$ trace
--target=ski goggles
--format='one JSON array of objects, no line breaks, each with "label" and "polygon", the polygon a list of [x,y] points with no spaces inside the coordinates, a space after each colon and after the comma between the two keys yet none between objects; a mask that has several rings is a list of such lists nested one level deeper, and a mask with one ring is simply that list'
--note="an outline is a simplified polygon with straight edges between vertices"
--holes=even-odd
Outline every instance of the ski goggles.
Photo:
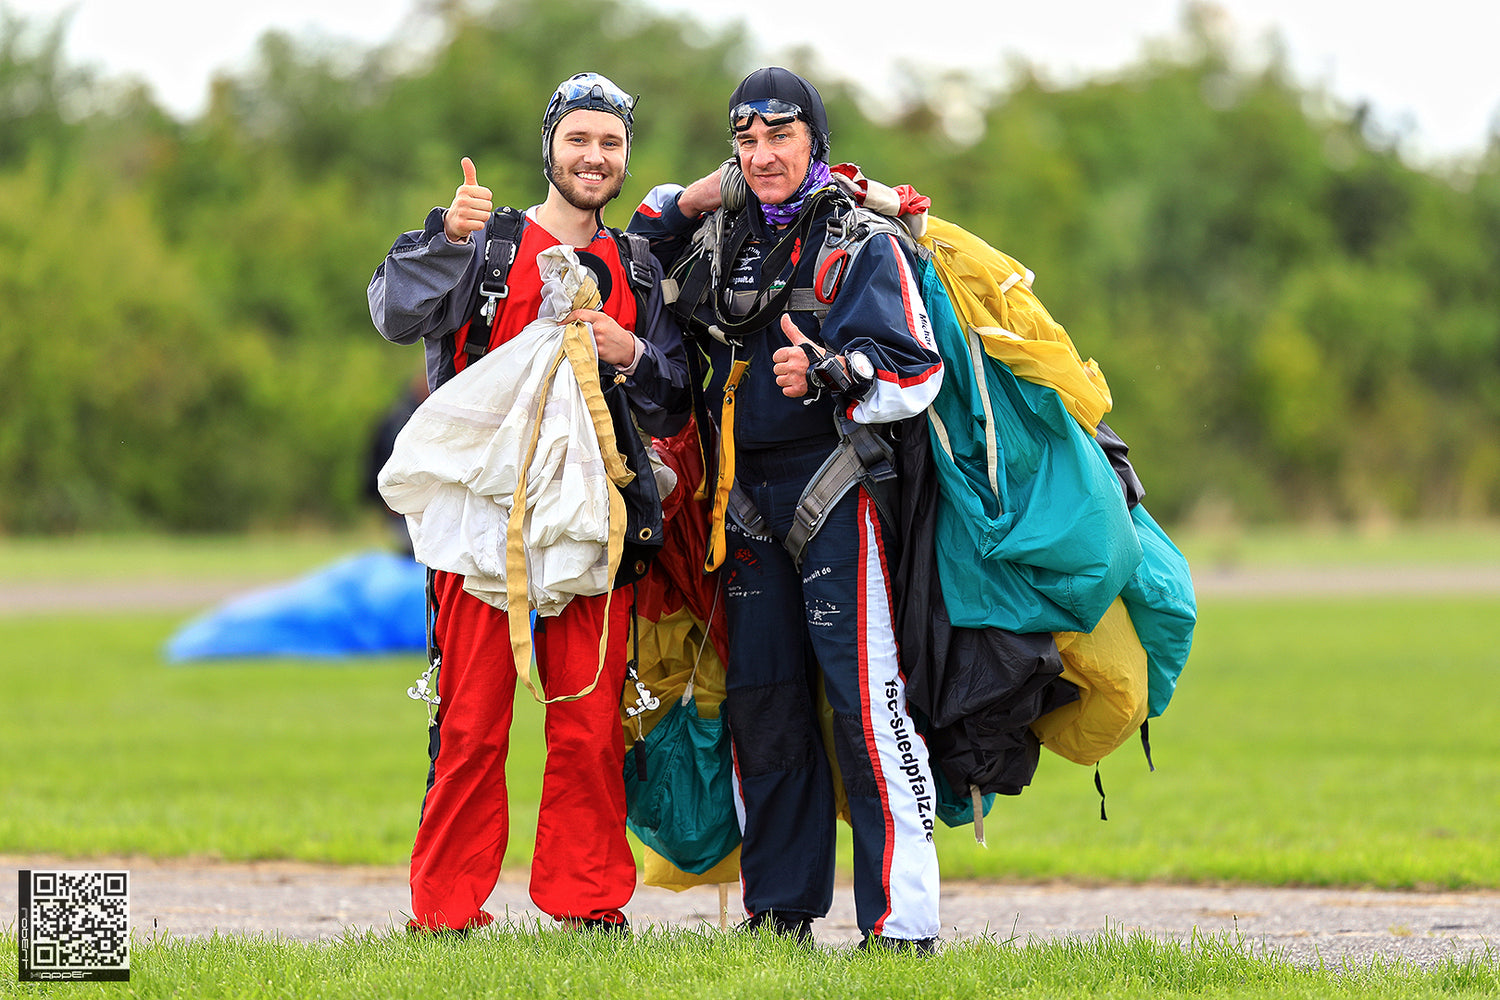
[{"label": "ski goggles", "polygon": [[803,109],[798,105],[775,98],[770,98],[741,103],[730,110],[730,124],[733,132],[738,133],[748,130],[752,125],[754,117],[758,115],[767,126],[776,127],[788,124],[803,116]]},{"label": "ski goggles", "polygon": [[633,123],[632,113],[635,100],[607,78],[594,73],[585,73],[576,75],[560,84],[552,98],[545,117],[550,120],[561,110],[592,109],[611,111],[619,116],[629,125]]}]

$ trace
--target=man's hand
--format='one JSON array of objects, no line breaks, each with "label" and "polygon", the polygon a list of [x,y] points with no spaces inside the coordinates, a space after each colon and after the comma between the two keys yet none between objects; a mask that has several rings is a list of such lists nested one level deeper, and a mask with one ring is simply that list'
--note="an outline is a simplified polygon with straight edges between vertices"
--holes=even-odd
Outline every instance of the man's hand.
[{"label": "man's hand", "polygon": [[720,182],[720,170],[716,170],[691,184],[678,195],[678,209],[688,218],[695,218],[717,209],[721,205]]},{"label": "man's hand", "polygon": [[462,157],[461,164],[465,181],[457,188],[452,202],[444,217],[444,233],[451,243],[468,243],[471,233],[482,230],[493,212],[493,195],[489,188],[478,185],[475,167],[470,157]]},{"label": "man's hand", "polygon": [[[811,343],[794,324],[789,314],[782,314],[781,328],[791,346],[777,349],[772,356],[776,381],[785,396],[795,398],[805,396],[809,390],[807,378],[809,358],[801,345]],[[815,352],[822,354],[823,350],[814,343]]]},{"label": "man's hand", "polygon": [[591,326],[598,356],[601,360],[622,368],[629,367],[635,360],[636,338],[634,334],[626,330],[612,317],[600,311],[588,309],[575,309],[565,318],[564,323],[583,322]]}]

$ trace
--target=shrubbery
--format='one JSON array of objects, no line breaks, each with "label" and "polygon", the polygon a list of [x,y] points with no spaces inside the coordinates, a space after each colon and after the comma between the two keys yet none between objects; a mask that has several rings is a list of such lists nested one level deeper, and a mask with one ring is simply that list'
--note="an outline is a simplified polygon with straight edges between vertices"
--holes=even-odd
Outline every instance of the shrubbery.
[{"label": "shrubbery", "polygon": [[[274,33],[263,39],[256,68],[217,81],[208,112],[190,123],[171,121],[143,91],[61,63],[57,31],[6,18],[0,63],[0,532],[121,529],[224,530],[257,524],[342,523],[359,513],[361,463],[368,428],[421,362],[420,349],[388,346],[370,326],[363,289],[392,238],[452,195],[460,155],[471,155],[499,201],[525,205],[540,198],[539,121],[546,93],[579,65],[548,39],[571,38],[567,52],[609,53],[594,66],[642,96],[632,177],[610,220],[618,225],[651,183],[699,177],[726,153],[722,102],[750,63],[732,31],[692,44],[702,33],[609,0],[559,6],[522,0],[475,13],[451,4],[438,14],[441,42],[423,54],[392,47],[338,57]],[[915,82],[904,118],[873,123],[848,88],[791,59],[821,85],[830,108],[835,155],[890,183],[910,182],[933,199],[935,210],[1017,256],[1038,274],[1036,289],[1084,353],[1101,362],[1115,394],[1111,423],[1131,444],[1158,517],[1174,521],[1216,504],[1248,519],[1493,516],[1500,512],[1500,146],[1474,165],[1416,169],[1357,112],[1318,103],[1277,65],[1248,67],[1189,14],[1178,58],[1143,61],[1119,77],[1059,90],[1025,74],[972,110],[983,131],[954,140],[942,82]]]}]

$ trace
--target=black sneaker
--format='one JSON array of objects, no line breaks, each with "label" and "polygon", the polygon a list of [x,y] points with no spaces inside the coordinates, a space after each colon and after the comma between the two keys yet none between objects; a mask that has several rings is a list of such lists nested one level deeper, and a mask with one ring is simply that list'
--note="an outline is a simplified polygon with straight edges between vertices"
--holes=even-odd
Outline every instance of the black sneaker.
[{"label": "black sneaker", "polygon": [[564,929],[580,932],[593,932],[629,936],[631,932],[628,920],[622,915],[608,915],[601,917],[584,918],[572,917],[561,918],[560,923]]},{"label": "black sneaker", "polygon": [[807,915],[780,913],[770,910],[754,914],[738,925],[736,929],[741,932],[756,933],[763,927],[767,927],[778,936],[790,938],[802,944],[813,944],[812,924],[813,918]]},{"label": "black sneaker", "polygon": [[415,920],[410,920],[406,926],[408,934],[414,937],[426,937],[435,939],[454,940],[462,940],[469,935],[471,928],[467,926],[461,927],[431,926],[425,925]]},{"label": "black sneaker", "polygon": [[901,939],[872,934],[867,934],[857,946],[858,951],[884,951],[901,954],[910,954],[920,956],[930,956],[936,954],[938,938],[932,937],[917,939]]}]

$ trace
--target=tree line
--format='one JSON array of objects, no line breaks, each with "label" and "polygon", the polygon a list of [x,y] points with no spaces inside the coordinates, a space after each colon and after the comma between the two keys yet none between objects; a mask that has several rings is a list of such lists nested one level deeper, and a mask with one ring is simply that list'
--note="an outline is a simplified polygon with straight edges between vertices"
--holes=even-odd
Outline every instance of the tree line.
[{"label": "tree line", "polygon": [[[540,200],[540,114],[554,84],[581,68],[599,69],[641,97],[628,186],[608,219],[619,226],[651,184],[696,179],[728,154],[723,104],[753,62],[737,26],[716,32],[618,0],[500,0],[483,9],[452,0],[424,8],[432,42],[333,50],[277,32],[262,36],[251,68],[215,78],[204,113],[186,122],[166,114],[142,84],[104,78],[61,57],[61,24],[0,15],[0,532],[43,533],[139,529],[194,531],[342,524],[362,515],[365,442],[381,412],[421,365],[420,349],[387,345],[370,326],[363,289],[395,235],[450,199],[461,155],[472,156],[500,204]],[[871,118],[852,83],[820,75],[813,52],[788,52],[782,61],[818,82],[830,110],[834,155],[889,183],[910,183],[933,200],[933,212],[978,234],[1034,270],[1038,295],[1109,379],[1116,406],[1108,421],[1130,444],[1154,514],[1167,523],[1222,511],[1242,520],[1476,518],[1500,515],[1500,142],[1466,164],[1413,167],[1363,108],[1347,108],[1294,80],[1280,59],[1249,66],[1201,8],[1188,6],[1176,45],[1108,77],[1062,87],[1021,66],[1004,87],[983,87],[967,68],[907,80],[899,114]]]}]

